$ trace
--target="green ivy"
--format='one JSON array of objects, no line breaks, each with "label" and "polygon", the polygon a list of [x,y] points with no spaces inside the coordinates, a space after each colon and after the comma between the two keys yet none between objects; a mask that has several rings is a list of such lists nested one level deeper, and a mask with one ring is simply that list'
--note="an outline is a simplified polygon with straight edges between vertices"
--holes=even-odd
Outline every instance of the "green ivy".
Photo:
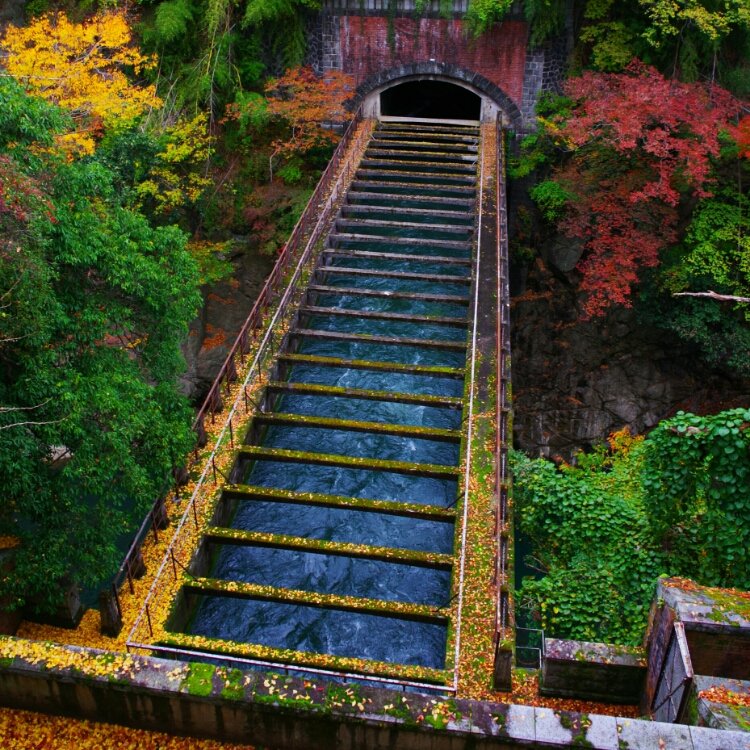
[{"label": "green ivy", "polygon": [[518,452],[512,455],[519,529],[533,541],[533,563],[545,573],[540,579],[525,578],[519,598],[551,636],[637,645],[642,639],[656,579],[663,574],[689,577],[705,585],[750,589],[750,409],[737,409],[703,417],[681,412],[658,425],[646,438],[630,439],[625,432],[613,435],[608,446],[578,457],[577,465],[557,467],[545,459],[530,459]]}]

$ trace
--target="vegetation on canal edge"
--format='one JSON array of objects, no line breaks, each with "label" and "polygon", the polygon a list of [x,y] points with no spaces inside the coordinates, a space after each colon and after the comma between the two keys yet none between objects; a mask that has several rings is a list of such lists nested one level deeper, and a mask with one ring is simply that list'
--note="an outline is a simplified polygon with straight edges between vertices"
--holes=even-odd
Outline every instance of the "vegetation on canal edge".
[{"label": "vegetation on canal edge", "polygon": [[705,417],[682,413],[662,422],[647,437],[631,437],[626,431],[612,435],[608,445],[578,456],[577,465],[556,467],[551,462],[515,454],[512,459],[519,527],[534,543],[533,559],[528,562],[543,575],[525,579],[520,591],[523,605],[529,608],[548,634],[583,640],[635,644],[642,640],[655,581],[660,575],[685,576],[710,586],[750,588],[750,500],[746,491],[750,477],[750,410],[737,409]]},{"label": "vegetation on canal edge", "polygon": [[435,684],[447,684],[453,673],[443,670],[417,666],[383,662],[353,657],[338,656],[330,654],[298,651],[195,635],[183,633],[171,633],[165,630],[156,645],[172,646],[183,649],[199,651],[217,655],[224,655],[265,661],[281,664],[293,664],[321,669],[367,675],[367,674],[397,679]]}]

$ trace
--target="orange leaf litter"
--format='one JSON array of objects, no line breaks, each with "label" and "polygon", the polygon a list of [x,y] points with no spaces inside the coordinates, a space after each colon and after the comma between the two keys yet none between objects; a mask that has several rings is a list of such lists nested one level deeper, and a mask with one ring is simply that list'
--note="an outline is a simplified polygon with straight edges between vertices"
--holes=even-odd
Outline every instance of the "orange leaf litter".
[{"label": "orange leaf litter", "polygon": [[210,740],[180,737],[157,732],[151,732],[114,725],[40,714],[32,712],[0,708],[0,746],[5,750],[111,750],[252,750],[251,746],[226,743]]}]

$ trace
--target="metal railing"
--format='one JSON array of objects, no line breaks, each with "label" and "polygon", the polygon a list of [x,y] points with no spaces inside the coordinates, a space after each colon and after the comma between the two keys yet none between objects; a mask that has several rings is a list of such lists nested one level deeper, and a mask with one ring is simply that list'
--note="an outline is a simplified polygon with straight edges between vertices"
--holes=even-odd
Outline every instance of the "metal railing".
[{"label": "metal railing", "polygon": [[[207,418],[214,424],[217,415],[223,408],[222,391],[226,397],[230,391],[230,385],[238,379],[238,374],[261,332],[265,316],[277,300],[282,282],[296,261],[297,267],[278,306],[274,322],[291,297],[290,290],[320,234],[324,217],[339,195],[339,184],[350,179],[350,165],[336,178],[340,167],[357,133],[363,118],[359,109],[347,126],[344,134],[288,240],[280,252],[275,264],[216,376],[192,424],[196,439],[196,448],[205,446],[208,438],[206,427]],[[150,531],[158,542],[158,530],[167,527],[166,501],[173,486],[175,499],[179,499],[179,482],[175,476],[165,480],[163,491],[145,517],[109,587],[104,592],[111,598],[121,618],[123,614],[118,592],[127,580],[131,594],[134,590],[133,580],[143,569],[141,548]],[[209,468],[216,474],[215,454],[227,430],[232,445],[234,441],[232,418],[237,406],[235,402],[215,447],[185,510],[179,528],[192,508]],[[256,367],[272,338],[267,332],[252,365]],[[253,373],[252,366],[245,379],[245,385]],[[320,205],[325,199],[326,205],[322,211]],[[240,393],[247,398],[246,388]]]},{"label": "metal railing", "polygon": [[511,419],[511,367],[510,312],[507,207],[505,176],[505,146],[504,131],[499,116],[496,127],[497,148],[496,173],[497,239],[497,304],[496,327],[497,354],[496,367],[497,390],[496,405],[495,488],[497,498],[495,523],[497,544],[495,577],[498,591],[495,616],[495,645],[505,634],[510,622],[510,590],[508,564],[511,539],[508,508],[509,483],[508,444],[512,438],[509,434]]}]

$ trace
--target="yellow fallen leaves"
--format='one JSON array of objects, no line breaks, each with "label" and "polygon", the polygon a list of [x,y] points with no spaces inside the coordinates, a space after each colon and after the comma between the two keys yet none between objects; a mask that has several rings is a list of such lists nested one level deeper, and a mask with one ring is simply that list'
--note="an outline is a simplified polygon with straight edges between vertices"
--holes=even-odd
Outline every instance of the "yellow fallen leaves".
[{"label": "yellow fallen leaves", "polygon": [[162,733],[134,729],[121,726],[53,716],[18,710],[0,709],[0,746],[5,750],[29,750],[34,747],[43,750],[242,750],[252,750],[251,746],[226,743],[210,740],[179,737]]}]

